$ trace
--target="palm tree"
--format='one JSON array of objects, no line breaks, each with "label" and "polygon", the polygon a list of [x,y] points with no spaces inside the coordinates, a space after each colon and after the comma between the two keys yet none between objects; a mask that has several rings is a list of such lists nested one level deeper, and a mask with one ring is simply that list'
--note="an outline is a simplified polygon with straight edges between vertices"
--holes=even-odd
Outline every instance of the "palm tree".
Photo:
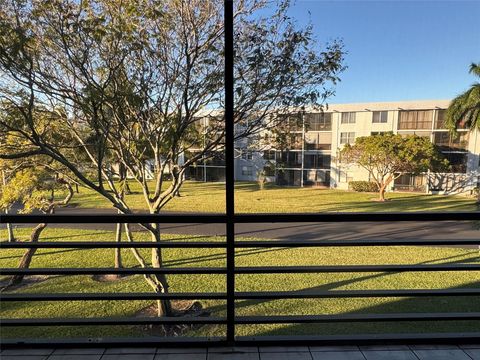
[{"label": "palm tree", "polygon": [[[452,134],[456,134],[456,130],[462,122],[471,131],[480,130],[480,82],[476,82],[471,85],[469,89],[452,100],[446,112],[446,127],[450,130]],[[480,63],[472,63],[468,72],[480,78]],[[480,208],[480,190],[477,186],[476,190],[477,196],[477,207]]]},{"label": "palm tree", "polygon": [[[446,125],[454,134],[461,121],[472,131],[476,129],[480,129],[480,82],[476,82],[471,85],[469,89],[452,100],[446,114]],[[480,63],[472,63],[468,72],[480,78]]]}]

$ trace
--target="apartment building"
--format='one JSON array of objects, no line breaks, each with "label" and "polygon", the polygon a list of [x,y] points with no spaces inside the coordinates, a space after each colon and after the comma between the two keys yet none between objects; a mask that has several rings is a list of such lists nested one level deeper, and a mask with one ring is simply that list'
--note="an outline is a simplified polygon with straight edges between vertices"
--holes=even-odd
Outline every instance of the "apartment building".
[{"label": "apartment building", "polygon": [[[438,146],[451,165],[451,173],[428,173],[417,175],[405,174],[396,179],[389,190],[428,192],[429,193],[470,193],[479,183],[479,170],[480,136],[478,131],[471,132],[461,125],[458,130],[458,137],[452,137],[444,126],[445,112],[450,100],[430,100],[426,101],[412,101],[346,104],[331,104],[324,112],[306,111],[302,114],[285,117],[285,121],[290,121],[297,125],[290,128],[290,140],[286,147],[280,149],[267,145],[260,148],[245,146],[245,142],[236,146],[235,175],[236,181],[256,181],[259,171],[263,171],[269,181],[286,186],[314,186],[344,189],[348,189],[350,180],[369,180],[368,172],[358,167],[343,164],[338,161],[338,150],[346,144],[354,142],[356,138],[386,132],[391,132],[405,135],[414,134],[427,137]],[[204,163],[193,166],[187,177],[203,181],[222,181],[224,177],[223,159],[219,156]]]}]

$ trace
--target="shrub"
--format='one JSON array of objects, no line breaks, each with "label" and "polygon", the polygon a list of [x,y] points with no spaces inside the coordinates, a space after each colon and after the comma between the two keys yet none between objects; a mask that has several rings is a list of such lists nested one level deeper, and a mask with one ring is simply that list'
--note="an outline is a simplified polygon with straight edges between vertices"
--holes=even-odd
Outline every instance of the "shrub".
[{"label": "shrub", "polygon": [[378,191],[378,187],[375,183],[367,181],[350,181],[349,184],[349,189],[359,192],[376,192]]}]

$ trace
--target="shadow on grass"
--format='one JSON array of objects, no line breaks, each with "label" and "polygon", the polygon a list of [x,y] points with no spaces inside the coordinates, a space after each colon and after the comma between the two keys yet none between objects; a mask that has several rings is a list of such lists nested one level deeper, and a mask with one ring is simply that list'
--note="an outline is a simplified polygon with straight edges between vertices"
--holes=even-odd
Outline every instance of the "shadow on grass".
[{"label": "shadow on grass", "polygon": [[[319,286],[298,290],[295,292],[302,294],[314,293],[321,291],[329,291],[364,281],[401,273],[402,272],[390,272],[388,273],[378,273],[359,277],[351,279],[338,281]],[[442,261],[442,264],[462,264],[476,262],[480,260],[479,256],[473,256],[466,259],[444,262],[446,260],[452,260],[459,257],[463,257],[465,255],[455,255],[450,257],[439,258],[417,263],[417,265],[426,265]],[[264,303],[274,302],[277,300],[265,299],[258,299],[253,300],[244,300],[236,302],[235,308],[244,308],[258,305]],[[209,308],[210,311],[214,312],[226,309],[224,305],[219,306],[214,306]],[[480,282],[477,282],[475,287],[480,287]],[[480,302],[477,304],[480,309]]]}]

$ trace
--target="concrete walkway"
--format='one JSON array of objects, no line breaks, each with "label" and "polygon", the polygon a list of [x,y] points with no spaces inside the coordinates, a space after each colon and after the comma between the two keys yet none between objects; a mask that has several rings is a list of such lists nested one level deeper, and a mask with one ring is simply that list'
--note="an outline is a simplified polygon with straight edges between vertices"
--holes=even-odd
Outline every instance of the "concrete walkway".
[{"label": "concrete walkway", "polygon": [[480,360],[480,344],[458,346],[446,345],[411,345],[367,346],[329,346],[255,347],[215,348],[121,348],[52,349],[15,349],[3,350],[0,354],[1,360],[152,360],[448,360]]}]

